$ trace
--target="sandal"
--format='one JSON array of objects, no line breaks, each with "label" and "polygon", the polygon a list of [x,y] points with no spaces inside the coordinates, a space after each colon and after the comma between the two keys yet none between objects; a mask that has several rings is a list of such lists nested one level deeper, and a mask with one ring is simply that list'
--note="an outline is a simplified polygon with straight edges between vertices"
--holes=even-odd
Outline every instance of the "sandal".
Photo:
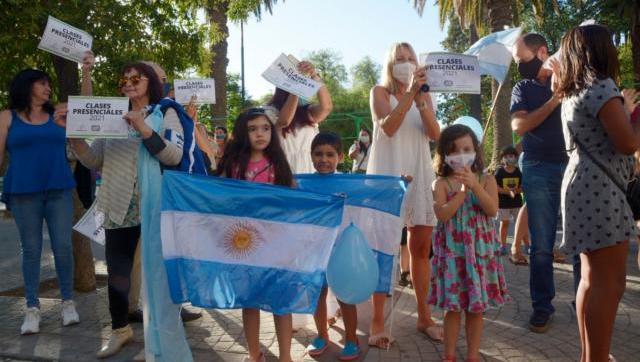
[{"label": "sandal", "polygon": [[[427,338],[433,342],[440,343],[444,341],[444,332],[443,327],[436,325],[432,325],[428,327],[423,327],[417,328],[418,332],[424,334]],[[437,332],[440,331],[440,333]]]},{"label": "sandal", "polygon": [[511,254],[509,260],[515,265],[527,265],[529,264],[526,257],[524,255],[517,253],[515,254]]},{"label": "sandal", "polygon": [[306,349],[309,356],[314,357],[315,357],[319,356],[325,352],[329,345],[329,343],[324,339],[318,336],[319,337],[316,337]]},{"label": "sandal", "polygon": [[454,356],[443,356],[442,360],[440,361],[445,362],[456,362],[456,357]]},{"label": "sandal", "polygon": [[388,349],[395,341],[395,339],[387,333],[383,331],[383,332],[372,335],[368,338],[368,345],[374,347],[381,349]]},{"label": "sandal", "polygon": [[406,271],[404,272],[402,272],[398,284],[403,287],[411,287],[412,282],[411,281],[410,276],[410,272]]}]

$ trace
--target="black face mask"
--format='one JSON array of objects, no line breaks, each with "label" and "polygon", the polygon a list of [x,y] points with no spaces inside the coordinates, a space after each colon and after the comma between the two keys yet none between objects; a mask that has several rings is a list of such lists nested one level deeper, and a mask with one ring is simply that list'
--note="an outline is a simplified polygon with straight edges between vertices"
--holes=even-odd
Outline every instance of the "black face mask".
[{"label": "black face mask", "polygon": [[528,62],[522,62],[518,64],[518,70],[522,78],[527,79],[533,79],[537,78],[539,71],[543,64],[543,61],[536,56]]}]

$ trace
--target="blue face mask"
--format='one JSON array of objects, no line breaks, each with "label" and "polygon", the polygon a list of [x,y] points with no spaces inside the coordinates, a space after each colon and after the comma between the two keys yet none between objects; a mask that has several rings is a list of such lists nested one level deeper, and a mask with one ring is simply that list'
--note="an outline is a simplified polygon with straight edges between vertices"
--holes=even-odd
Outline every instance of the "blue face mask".
[{"label": "blue face mask", "polygon": [[163,96],[166,97],[167,97],[171,89],[171,83],[164,83],[163,86]]}]

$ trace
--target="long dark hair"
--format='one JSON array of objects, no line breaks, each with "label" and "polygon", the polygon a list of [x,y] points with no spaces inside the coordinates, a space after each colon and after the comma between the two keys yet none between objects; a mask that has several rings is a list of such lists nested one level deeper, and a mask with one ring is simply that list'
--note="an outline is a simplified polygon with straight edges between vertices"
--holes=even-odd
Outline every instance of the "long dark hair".
[{"label": "long dark hair", "polygon": [[131,70],[136,70],[141,76],[145,76],[148,80],[148,84],[147,93],[149,97],[149,104],[158,104],[163,97],[163,87],[162,83],[153,68],[147,64],[140,62],[131,63],[124,66],[121,72],[122,76]]},{"label": "long dark hair", "polygon": [[436,148],[436,153],[434,159],[434,165],[435,173],[441,177],[446,177],[452,174],[454,171],[445,161],[445,156],[455,150],[455,142],[456,140],[465,136],[470,136],[472,140],[476,157],[470,169],[475,173],[483,172],[484,164],[482,152],[478,139],[473,131],[468,126],[457,124],[445,128],[442,132]]},{"label": "long dark hair", "polygon": [[[315,124],[309,114],[309,110],[310,104],[302,105],[299,104],[296,109],[295,113],[291,122],[288,126],[282,129],[282,136],[286,137],[287,134],[291,133],[295,134],[295,130],[300,127],[309,126]],[[275,93],[267,105],[275,107],[280,111],[284,105],[290,93],[280,88],[276,88]]]},{"label": "long dark hair", "polygon": [[[231,137],[225,147],[225,151],[215,174],[238,179],[244,180],[251,154],[251,146],[249,137],[248,122],[262,116],[268,119],[263,108],[250,108],[239,115],[236,120]],[[279,141],[275,126],[271,125],[271,139],[269,144],[263,152],[265,156],[274,167],[275,185],[289,186],[293,186],[293,177],[291,169]]]},{"label": "long dark hair", "polygon": [[[48,82],[51,86],[51,78],[46,72],[35,69],[24,69],[17,74],[10,83],[9,92],[9,108],[21,112],[25,112],[28,114],[31,110],[31,93],[34,83],[44,80]],[[43,110],[51,115],[54,113],[54,107],[49,100],[43,104]]]},{"label": "long dark hair", "polygon": [[580,91],[591,86],[599,79],[612,78],[616,83],[619,79],[620,68],[616,49],[612,39],[612,35],[608,28],[601,25],[589,25],[572,28],[562,39],[561,46],[560,64],[561,62],[559,93],[565,96],[577,95]]},{"label": "long dark hair", "polygon": [[359,133],[358,136],[358,141],[360,149],[360,153],[364,153],[366,156],[369,147],[371,146],[372,142],[372,137],[371,133],[366,127],[362,127],[360,130],[360,132],[364,131],[368,134],[369,138],[369,144],[367,145],[363,143],[363,142],[359,140]]}]

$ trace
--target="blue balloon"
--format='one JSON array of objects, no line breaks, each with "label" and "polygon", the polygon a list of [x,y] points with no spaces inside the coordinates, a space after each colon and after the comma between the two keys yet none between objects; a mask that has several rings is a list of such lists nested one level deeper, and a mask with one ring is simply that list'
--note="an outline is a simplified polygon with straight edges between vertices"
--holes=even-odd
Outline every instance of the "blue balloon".
[{"label": "blue balloon", "polygon": [[464,125],[470,128],[475,134],[478,139],[479,142],[482,142],[484,132],[482,126],[478,120],[473,117],[469,116],[461,116],[454,121],[453,124],[459,124]]},{"label": "blue balloon", "polygon": [[327,272],[327,277],[328,285],[339,300],[345,303],[352,304],[357,304],[365,301],[370,297],[377,287],[379,275],[379,269],[376,257],[370,248],[369,244],[362,232],[352,223],[342,233],[340,237],[337,241],[329,261]]}]

